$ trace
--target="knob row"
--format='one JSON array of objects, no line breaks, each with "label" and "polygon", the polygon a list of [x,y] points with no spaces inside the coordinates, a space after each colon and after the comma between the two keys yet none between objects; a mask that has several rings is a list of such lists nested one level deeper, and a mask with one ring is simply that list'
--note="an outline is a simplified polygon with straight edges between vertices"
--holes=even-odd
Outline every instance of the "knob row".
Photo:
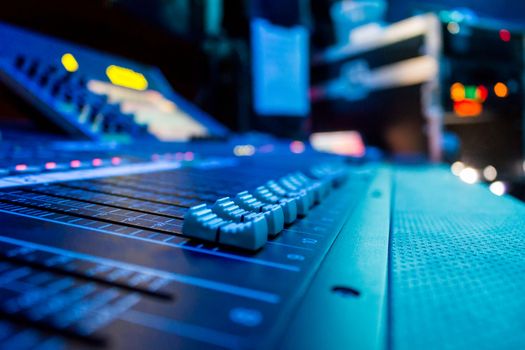
[{"label": "knob row", "polygon": [[334,187],[339,186],[344,180],[347,172],[341,167],[324,167],[310,169],[311,178],[300,172],[296,172],[285,176],[277,180],[272,180],[250,192],[244,191],[237,194],[234,198],[226,197],[219,199],[212,205],[203,204],[190,208],[184,217],[183,234],[190,237],[234,247],[254,251],[259,249],[266,243],[268,239],[276,236],[284,229],[285,225],[290,225],[299,217],[304,217],[315,204],[321,203]]}]

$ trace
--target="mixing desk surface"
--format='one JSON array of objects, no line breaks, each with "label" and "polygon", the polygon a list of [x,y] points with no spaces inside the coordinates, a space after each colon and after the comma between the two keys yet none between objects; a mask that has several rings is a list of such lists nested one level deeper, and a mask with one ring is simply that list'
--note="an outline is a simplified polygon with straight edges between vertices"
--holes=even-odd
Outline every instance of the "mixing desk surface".
[{"label": "mixing desk surface", "polygon": [[[3,228],[0,243],[2,302],[0,312],[7,318],[3,325],[7,345],[52,348],[68,345],[110,347],[126,349],[147,342],[154,348],[203,346],[233,348],[269,346],[279,334],[279,324],[288,318],[349,215],[365,195],[378,170],[352,169],[338,158],[315,155],[316,161],[304,156],[269,156],[254,158],[221,158],[179,161],[164,155],[156,161],[115,164],[110,162],[80,170],[50,170],[30,175],[10,175],[1,179],[0,214]],[[189,157],[187,153],[175,153],[172,158]]]}]

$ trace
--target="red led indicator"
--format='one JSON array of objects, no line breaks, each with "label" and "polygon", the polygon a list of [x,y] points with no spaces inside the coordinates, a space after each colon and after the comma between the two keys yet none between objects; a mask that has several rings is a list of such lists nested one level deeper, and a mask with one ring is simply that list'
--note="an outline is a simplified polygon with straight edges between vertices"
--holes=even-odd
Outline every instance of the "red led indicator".
[{"label": "red led indicator", "polygon": [[121,158],[119,157],[115,157],[111,158],[111,161],[112,165],[116,165],[115,166],[120,164],[121,162]]},{"label": "red led indicator", "polygon": [[102,165],[102,159],[98,158],[96,158],[92,160],[92,165],[97,167]]},{"label": "red led indicator", "polygon": [[501,29],[499,32],[500,39],[505,42],[509,42],[511,38],[511,35],[509,31],[505,29]]},{"label": "red led indicator", "polygon": [[45,169],[49,170],[54,169],[55,169],[57,164],[54,162],[49,162],[45,163]]},{"label": "red led indicator", "polygon": [[70,162],[70,166],[73,168],[77,168],[81,166],[81,164],[80,160],[74,160]]},{"label": "red led indicator", "polygon": [[26,164],[19,164],[15,166],[15,170],[18,171],[24,171],[28,169],[26,168],[28,168]]},{"label": "red led indicator", "polygon": [[481,85],[480,84],[477,88],[477,97],[483,102],[487,99],[488,95],[488,90],[485,86]]}]

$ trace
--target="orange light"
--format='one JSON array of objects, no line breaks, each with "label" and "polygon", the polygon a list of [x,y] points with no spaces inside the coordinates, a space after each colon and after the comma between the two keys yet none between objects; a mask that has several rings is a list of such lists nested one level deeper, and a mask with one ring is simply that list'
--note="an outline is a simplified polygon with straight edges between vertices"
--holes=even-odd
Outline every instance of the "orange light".
[{"label": "orange light", "polygon": [[504,98],[508,96],[508,87],[503,83],[499,82],[494,85],[494,91],[497,97]]},{"label": "orange light", "polygon": [[462,101],[454,102],[454,110],[457,115],[461,117],[475,117],[479,115],[480,115],[483,110],[483,107],[481,103],[476,101],[468,100],[464,100]]},{"label": "orange light", "polygon": [[459,83],[455,83],[451,86],[450,91],[450,96],[453,101],[460,101],[464,99],[465,97],[465,89],[463,84]]}]

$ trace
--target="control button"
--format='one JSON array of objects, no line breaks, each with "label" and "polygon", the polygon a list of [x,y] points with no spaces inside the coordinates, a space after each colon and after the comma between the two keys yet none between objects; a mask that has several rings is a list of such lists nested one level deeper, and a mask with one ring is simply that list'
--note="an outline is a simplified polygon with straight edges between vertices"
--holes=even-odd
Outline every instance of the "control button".
[{"label": "control button", "polygon": [[212,211],[221,217],[230,219],[236,222],[250,221],[244,218],[251,218],[248,214],[254,214],[241,208],[232,201],[229,197],[225,197],[220,199],[216,201],[212,208]]},{"label": "control button", "polygon": [[272,192],[276,195],[281,197],[288,198],[294,198],[297,206],[297,215],[301,216],[305,216],[308,212],[312,202],[312,198],[308,197],[306,191],[302,190],[296,192],[288,190],[284,188],[279,184],[272,180],[267,182],[266,187]]},{"label": "control button", "polygon": [[262,215],[249,222],[243,223],[238,223],[232,222],[219,228],[220,233],[219,238],[220,243],[233,246],[251,250],[256,250],[262,247],[266,243],[268,232],[266,221]]},{"label": "control button", "polygon": [[289,195],[294,196],[301,193],[305,195],[306,201],[306,205],[308,209],[312,207],[315,201],[315,197],[313,191],[309,188],[305,188],[302,184],[298,185],[294,184],[292,179],[289,175],[279,179],[278,182],[280,186],[290,193]]},{"label": "control button", "polygon": [[295,199],[291,198],[282,198],[277,196],[264,186],[259,186],[254,192],[254,197],[261,201],[265,203],[272,204],[279,204],[283,212],[284,219],[284,223],[289,224],[293,223],[297,218],[297,207]]},{"label": "control button", "polygon": [[187,213],[186,212],[182,233],[187,236],[209,241],[222,243],[223,244],[250,250],[256,250],[262,247],[267,241],[268,230],[265,217],[261,215],[255,216],[250,222],[238,222],[220,217],[204,204],[192,207]]},{"label": "control button", "polygon": [[219,217],[208,208],[206,204],[202,204],[191,208],[184,217],[183,234],[193,238],[197,238],[209,241],[217,241],[218,231],[219,233],[219,227],[225,225],[230,222]]},{"label": "control button", "polygon": [[242,208],[256,213],[260,213],[264,216],[268,226],[268,232],[271,236],[275,236],[279,234],[284,228],[284,215],[283,210],[280,205],[276,204],[271,204],[265,203],[259,200],[247,191],[244,191],[237,194],[234,200],[237,205]]}]

